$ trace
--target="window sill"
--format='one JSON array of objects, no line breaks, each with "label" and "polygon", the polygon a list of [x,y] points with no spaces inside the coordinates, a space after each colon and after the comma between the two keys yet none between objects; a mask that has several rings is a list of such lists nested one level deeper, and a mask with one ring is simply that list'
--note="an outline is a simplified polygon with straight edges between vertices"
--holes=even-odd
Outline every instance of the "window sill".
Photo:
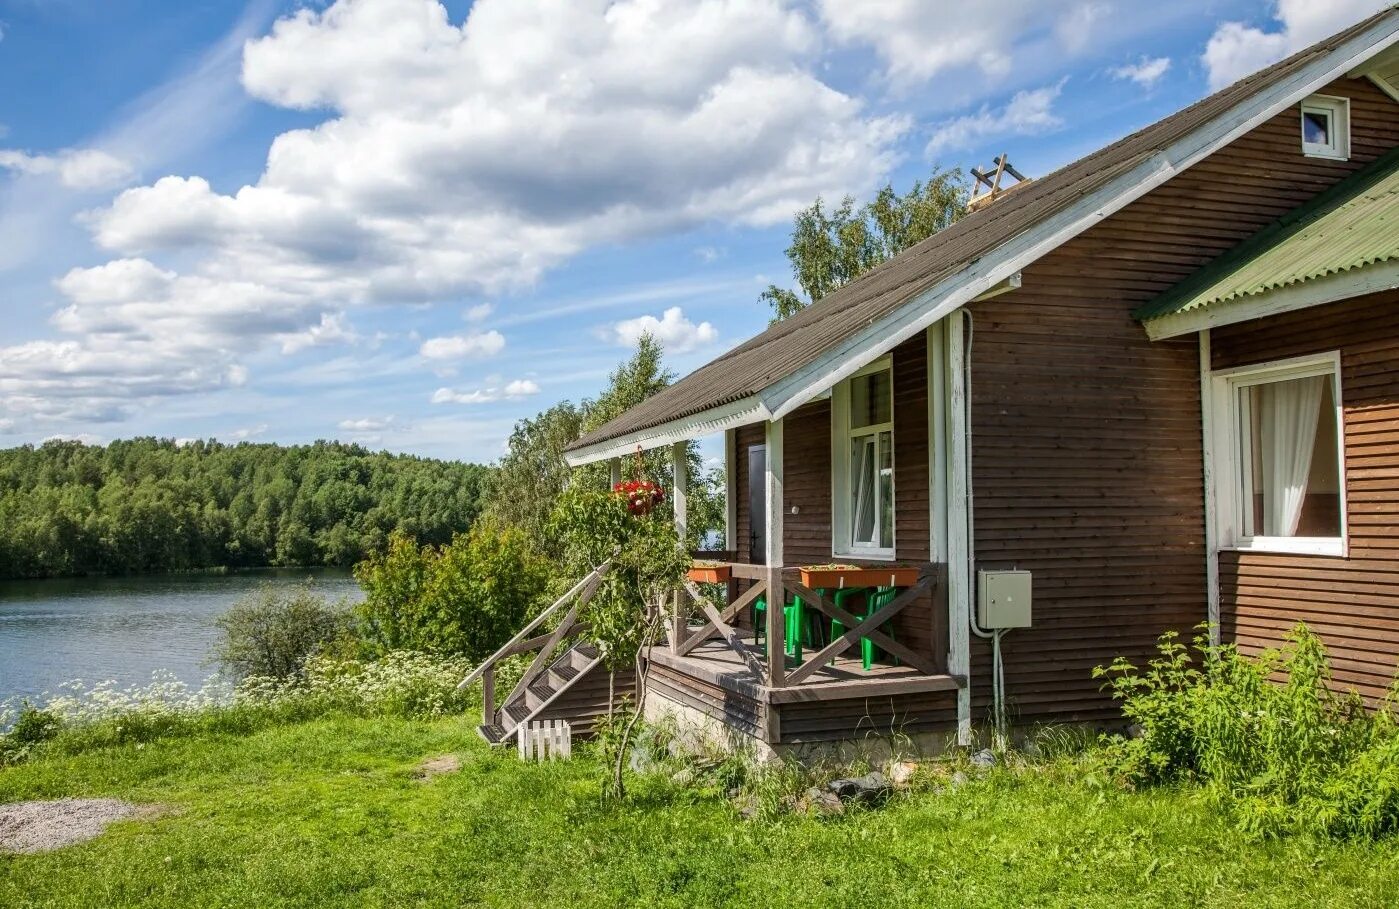
[{"label": "window sill", "polygon": [[1272,538],[1254,538],[1242,541],[1232,546],[1226,547],[1229,551],[1343,557],[1347,555],[1346,541],[1342,538],[1270,537]]},{"label": "window sill", "polygon": [[837,551],[833,550],[832,559],[850,559],[857,560],[891,562],[896,561],[895,551],[889,550],[869,550]]}]

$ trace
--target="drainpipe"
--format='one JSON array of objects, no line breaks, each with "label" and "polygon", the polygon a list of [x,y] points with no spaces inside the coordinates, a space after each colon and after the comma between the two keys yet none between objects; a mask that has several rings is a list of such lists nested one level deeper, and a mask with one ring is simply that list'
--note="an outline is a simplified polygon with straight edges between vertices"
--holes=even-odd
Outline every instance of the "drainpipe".
[{"label": "drainpipe", "polygon": [[[974,586],[976,582],[975,529],[972,427],[972,384],[971,367],[974,337],[973,315],[968,309],[964,309],[966,332],[963,361],[963,385],[965,416],[963,423],[966,472],[967,570],[969,580],[968,597],[974,596]],[[1007,744],[1004,673],[1001,644],[1006,629],[984,630],[978,625],[975,604],[971,603],[967,609],[971,631],[978,637],[991,640],[993,659],[992,671],[994,739],[993,744],[996,750],[1004,750]]]}]

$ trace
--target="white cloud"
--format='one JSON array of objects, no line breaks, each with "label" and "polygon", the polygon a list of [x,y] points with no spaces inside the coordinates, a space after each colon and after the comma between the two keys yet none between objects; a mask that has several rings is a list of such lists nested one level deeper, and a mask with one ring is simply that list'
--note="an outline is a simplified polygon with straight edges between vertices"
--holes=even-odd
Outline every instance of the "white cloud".
[{"label": "white cloud", "polygon": [[1128,64],[1114,68],[1109,71],[1112,77],[1119,80],[1131,81],[1145,88],[1149,88],[1155,85],[1166,73],[1170,69],[1171,61],[1169,57],[1150,58],[1143,56],[1137,64]]},{"label": "white cloud", "polygon": [[711,264],[726,256],[726,250],[711,246],[702,246],[696,248],[693,252],[696,257],[706,264]]},{"label": "white cloud", "polygon": [[685,316],[680,306],[667,308],[660,319],[649,314],[615,323],[607,333],[614,342],[623,346],[635,346],[643,334],[650,334],[664,347],[671,352],[680,353],[689,351],[717,340],[718,332],[710,322],[694,323]]},{"label": "white cloud", "polygon": [[7,434],[13,431],[15,426],[15,421],[11,419],[0,419],[0,434]]},{"label": "white cloud", "polygon": [[1389,0],[1277,0],[1271,16],[1278,26],[1270,31],[1236,21],[1222,23],[1210,38],[1202,57],[1207,70],[1211,90],[1219,89],[1296,51],[1300,50],[1389,5]]},{"label": "white cloud", "polygon": [[493,386],[469,391],[459,390],[443,387],[436,390],[430,399],[433,404],[476,404],[491,403],[504,400],[516,400],[540,393],[540,386],[530,379],[512,380],[503,386]]},{"label": "white cloud", "polygon": [[1066,80],[1062,80],[1056,84],[1037,89],[1017,92],[1005,106],[999,109],[983,106],[979,112],[945,121],[936,127],[926,147],[926,154],[933,156],[947,149],[964,149],[972,147],[982,140],[1010,136],[1043,134],[1060,128],[1064,122],[1053,110],[1053,105],[1059,96]]},{"label": "white cloud", "polygon": [[[156,272],[144,299],[117,299],[99,288],[90,302],[66,301],[62,341],[100,385],[101,363],[143,364],[151,397],[221,387],[246,357],[267,346],[297,347],[337,337],[338,314],[366,304],[430,304],[528,286],[545,270],[591,246],[648,238],[710,222],[758,226],[779,223],[817,194],[835,196],[870,189],[898,163],[896,143],[909,129],[909,118],[869,113],[861,100],[821,81],[821,34],[810,14],[781,0],[583,0],[542,4],[481,0],[456,24],[436,0],[340,0],[325,8],[302,8],[243,46],[242,85],[255,98],[283,107],[324,112],[321,122],[276,136],[258,180],[229,192],[198,175],[173,175],[127,190],[84,220],[98,245],[118,263],[139,263]],[[0,415],[56,386],[12,368],[21,356],[31,372],[43,358],[0,347],[0,375],[9,375]],[[470,352],[463,341],[433,339],[424,350],[449,359]],[[102,400],[130,404],[141,394],[117,381]],[[157,116],[145,132],[176,134]]]},{"label": "white cloud", "polygon": [[484,333],[474,332],[466,334],[431,338],[421,344],[420,353],[423,357],[433,360],[451,360],[487,357],[497,354],[505,348],[505,339],[499,332],[492,330]]},{"label": "white cloud", "polygon": [[239,441],[243,441],[263,435],[268,431],[269,427],[265,422],[251,427],[246,427],[235,429],[228,434],[231,439]]},{"label": "white cloud", "polygon": [[973,66],[986,76],[1002,77],[1011,72],[1013,62],[1024,55],[1024,44],[1035,41],[1046,31],[1053,35],[1055,45],[1062,51],[1076,52],[1088,46],[1098,26],[1112,9],[1107,3],[1081,0],[1042,0],[1033,4],[1017,0],[984,0],[973,7],[954,0],[818,0],[821,17],[837,41],[871,45],[887,66],[889,78],[899,83],[921,82],[948,70]]},{"label": "white cloud", "polygon": [[494,313],[495,309],[494,304],[488,303],[482,303],[469,307],[463,316],[466,321],[475,323],[483,321],[490,317]]},{"label": "white cloud", "polygon": [[358,433],[377,432],[387,429],[395,425],[395,418],[392,414],[381,418],[369,417],[357,419],[348,419],[339,422],[338,428],[343,431]]},{"label": "white cloud", "polygon": [[283,354],[290,354],[309,347],[330,345],[340,343],[353,343],[360,338],[348,321],[344,313],[321,313],[319,322],[301,331],[278,336]]},{"label": "white cloud", "polygon": [[0,168],[24,175],[54,177],[65,187],[78,190],[90,190],[111,187],[130,179],[133,172],[129,164],[113,155],[97,149],[67,149],[52,155],[37,155],[11,149],[0,149]]},{"label": "white cloud", "polygon": [[79,443],[85,445],[99,445],[103,444],[103,439],[95,434],[85,433],[61,433],[45,437],[41,442],[45,443],[59,441],[66,441]]}]

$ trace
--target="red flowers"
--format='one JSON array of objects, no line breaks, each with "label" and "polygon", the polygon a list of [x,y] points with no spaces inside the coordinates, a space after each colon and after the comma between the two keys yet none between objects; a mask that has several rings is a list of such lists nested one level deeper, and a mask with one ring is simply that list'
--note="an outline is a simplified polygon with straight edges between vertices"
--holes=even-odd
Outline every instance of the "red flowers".
[{"label": "red flowers", "polygon": [[645,515],[650,513],[653,508],[664,501],[664,492],[660,486],[650,480],[632,480],[618,483],[612,487],[613,493],[626,498],[628,511],[634,515]]}]

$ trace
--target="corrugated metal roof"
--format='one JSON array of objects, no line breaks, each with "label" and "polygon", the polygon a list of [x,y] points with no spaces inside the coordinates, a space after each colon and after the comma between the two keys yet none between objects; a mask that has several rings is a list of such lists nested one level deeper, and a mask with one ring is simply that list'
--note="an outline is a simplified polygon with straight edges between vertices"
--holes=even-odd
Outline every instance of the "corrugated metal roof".
[{"label": "corrugated metal roof", "polygon": [[1140,309],[1133,315],[1143,322],[1181,313],[1235,302],[1276,289],[1386,261],[1399,257],[1399,149],[1395,149],[1355,174],[1274,222]]},{"label": "corrugated metal roof", "polygon": [[856,332],[875,324],[927,289],[969,267],[1007,241],[1046,220],[1168,146],[1244,102],[1273,82],[1286,78],[1393,13],[1393,7],[1234,84],[1162,120],[1031,183],[1015,193],[967,216],[718,358],[576,441],[570,451],[648,429],[754,395],[803,368]]}]

